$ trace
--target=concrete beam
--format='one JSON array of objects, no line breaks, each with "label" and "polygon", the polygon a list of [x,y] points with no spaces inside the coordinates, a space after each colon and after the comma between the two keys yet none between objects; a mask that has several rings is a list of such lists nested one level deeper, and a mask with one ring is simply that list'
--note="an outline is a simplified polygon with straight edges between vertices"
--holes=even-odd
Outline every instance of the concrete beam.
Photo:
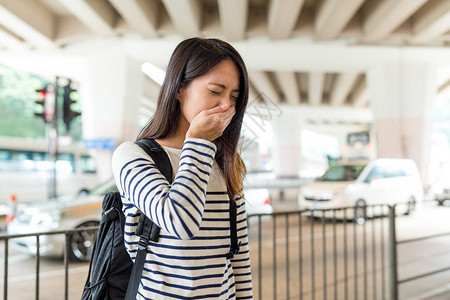
[{"label": "concrete beam", "polygon": [[28,46],[17,36],[2,26],[0,24],[0,47],[3,47],[9,50],[24,50],[28,48]]},{"label": "concrete beam", "polygon": [[113,36],[115,33],[113,29],[115,25],[117,17],[113,8],[106,1],[92,0],[59,0],[66,8],[84,24],[94,32],[94,33],[105,36]]},{"label": "concrete beam", "polygon": [[201,25],[201,20],[202,12],[201,5],[200,1],[196,0],[162,0],[169,15],[171,20],[179,32],[186,36],[196,35],[200,31]]},{"label": "concrete beam", "polygon": [[[363,73],[379,64],[388,61],[397,61],[401,59],[404,63],[415,62],[426,62],[439,67],[450,64],[450,56],[446,47],[402,47],[370,46],[366,45],[356,46],[333,42],[310,43],[298,38],[293,38],[285,40],[272,40],[260,38],[256,41],[252,39],[233,42],[233,46],[238,50],[245,62],[248,70],[261,71],[324,72],[332,73],[351,72]],[[162,38],[156,39],[139,41],[135,40],[123,43],[127,48],[127,55],[139,61],[147,61],[161,67],[167,66],[171,54],[182,38]],[[86,45],[94,42],[89,41]]]},{"label": "concrete beam", "polygon": [[439,85],[437,91],[438,94],[444,91],[445,90],[450,87],[450,79],[448,79],[448,80]]},{"label": "concrete beam", "polygon": [[286,101],[290,104],[299,104],[301,101],[299,89],[296,78],[294,72],[276,72],[276,77],[281,88],[285,96]]},{"label": "concrete beam", "polygon": [[0,24],[7,28],[16,35],[21,37],[32,45],[38,48],[56,48],[56,44],[53,42],[54,37],[56,17],[53,13],[38,1],[27,1],[5,0],[0,0]]},{"label": "concrete beam", "polygon": [[325,74],[321,72],[311,72],[308,77],[308,93],[309,103],[314,106],[319,106],[322,102],[323,90],[325,78]]},{"label": "concrete beam", "polygon": [[263,72],[250,72],[249,77],[254,86],[258,93],[257,94],[263,93],[272,101],[278,104],[280,103],[280,100],[278,94],[273,86],[271,81],[267,73]]},{"label": "concrete beam", "polygon": [[345,101],[355,82],[358,77],[358,73],[342,73],[338,75],[333,91],[331,93],[331,105],[336,106],[342,105]]},{"label": "concrete beam", "polygon": [[367,107],[369,103],[369,96],[365,81],[361,83],[361,84],[356,87],[353,93],[353,106],[357,108],[363,107]]},{"label": "concrete beam", "polygon": [[385,38],[396,29],[418,10],[418,9],[429,0],[386,0],[384,1],[378,1],[375,7],[372,8],[363,25],[364,34],[363,39],[367,42],[374,42],[382,40]]},{"label": "concrete beam", "polygon": [[268,16],[268,20],[269,36],[275,39],[282,39],[289,38],[296,24],[301,10],[305,0],[271,0],[270,4]]},{"label": "concrete beam", "polygon": [[79,41],[84,41],[86,36],[92,35],[92,31],[87,27],[78,19],[73,15],[66,17],[62,18],[58,18],[56,28],[56,32],[55,41],[60,45],[71,44],[75,44]]},{"label": "concrete beam", "polygon": [[305,123],[302,127],[305,129],[311,130],[311,131],[323,133],[335,135],[340,132],[344,132],[344,134],[352,132],[358,132],[366,130],[370,129],[369,128],[369,124],[367,123],[356,124],[348,123],[340,123],[336,122],[336,123],[332,122],[327,124],[323,123],[319,123],[313,124],[309,123]]},{"label": "concrete beam", "polygon": [[153,38],[158,36],[156,28],[157,28],[158,14],[159,14],[158,3],[157,1],[138,0],[130,0],[126,1],[120,0],[109,0],[125,21],[135,30],[142,34],[143,37],[149,38]]},{"label": "concrete beam", "polygon": [[418,13],[414,18],[413,31],[413,35],[409,42],[416,43],[428,43],[434,40],[440,36],[446,33],[450,28],[450,1],[446,0],[433,0],[426,4]]},{"label": "concrete beam", "polygon": [[364,0],[354,0],[350,1],[346,0],[324,0],[321,4],[317,12],[315,19],[315,32],[316,38],[321,39],[332,39],[338,37],[342,32],[360,7],[364,2]]},{"label": "concrete beam", "polygon": [[290,105],[282,104],[279,106],[280,110],[285,111],[290,111],[297,116],[302,119],[310,119],[317,120],[319,124],[321,120],[326,120],[331,123],[341,122],[342,123],[368,123],[373,121],[373,111],[369,108],[341,107],[322,106],[298,105],[294,106]]},{"label": "concrete beam", "polygon": [[226,38],[230,40],[240,40],[245,38],[245,33],[247,28],[248,6],[248,0],[218,0],[219,12],[222,30]]}]

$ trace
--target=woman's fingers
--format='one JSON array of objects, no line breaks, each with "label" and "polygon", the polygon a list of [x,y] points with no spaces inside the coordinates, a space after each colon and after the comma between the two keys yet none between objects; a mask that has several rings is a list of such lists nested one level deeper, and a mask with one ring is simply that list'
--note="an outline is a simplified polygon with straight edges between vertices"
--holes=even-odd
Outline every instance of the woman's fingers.
[{"label": "woman's fingers", "polygon": [[204,110],[204,113],[208,115],[216,113],[220,113],[226,111],[229,107],[229,105],[225,104],[221,104],[223,105],[218,105],[210,109]]},{"label": "woman's fingers", "polygon": [[229,114],[225,117],[224,122],[225,120],[224,124],[225,122],[225,129],[228,126],[232,119],[235,113],[235,112],[234,108],[230,110]]},{"label": "woman's fingers", "polygon": [[235,113],[235,107],[233,106],[231,107],[225,104],[226,105],[219,105],[213,108],[203,111],[194,118],[191,123],[188,131],[186,137],[196,137],[203,138],[209,140],[213,140],[220,136],[231,121]]}]

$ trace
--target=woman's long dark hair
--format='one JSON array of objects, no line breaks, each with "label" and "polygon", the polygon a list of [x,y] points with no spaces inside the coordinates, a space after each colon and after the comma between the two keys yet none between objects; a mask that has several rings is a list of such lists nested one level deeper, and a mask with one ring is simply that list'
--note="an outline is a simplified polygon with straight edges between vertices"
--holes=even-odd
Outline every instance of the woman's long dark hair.
[{"label": "woman's long dark hair", "polygon": [[136,140],[147,139],[161,139],[171,137],[176,133],[180,116],[180,104],[176,98],[180,87],[185,87],[196,78],[206,73],[223,60],[230,59],[235,63],[239,70],[240,75],[239,96],[235,108],[236,112],[231,122],[219,138],[213,141],[217,147],[215,159],[223,173],[227,184],[227,191],[232,199],[237,195],[242,197],[242,191],[246,168],[238,152],[238,145],[244,114],[248,101],[248,75],[244,62],[239,54],[230,44],[218,39],[191,38],[181,42],[174,51],[169,62],[165,78],[160,90],[155,113],[139,134]]}]

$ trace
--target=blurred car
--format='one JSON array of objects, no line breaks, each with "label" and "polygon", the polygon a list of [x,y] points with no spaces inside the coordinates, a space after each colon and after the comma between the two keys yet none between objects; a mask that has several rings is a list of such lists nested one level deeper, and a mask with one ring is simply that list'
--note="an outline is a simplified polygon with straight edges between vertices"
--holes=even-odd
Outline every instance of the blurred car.
[{"label": "blurred car", "polygon": [[[41,232],[46,232],[54,230],[68,230],[72,229],[99,225],[101,218],[101,207],[103,198],[106,193],[117,190],[114,180],[110,179],[98,185],[88,192],[85,192],[75,196],[69,196],[58,198],[53,201],[49,201],[41,203],[19,205],[15,218],[7,225],[7,234],[21,234]],[[79,234],[71,234],[69,244],[69,253],[70,259],[77,261],[87,261],[91,258],[92,247],[96,236],[94,232],[80,232]],[[40,237],[40,255],[45,256],[62,256],[64,252],[65,236],[60,234],[55,235],[44,235]],[[11,239],[10,242],[12,246],[22,252],[32,254],[36,254],[36,237],[30,237]]]},{"label": "blurred car", "polygon": [[[355,207],[348,217],[354,219],[359,223],[364,223],[366,218],[375,210],[368,210],[366,205],[385,204],[399,204],[399,212],[407,214],[414,210],[416,202],[423,200],[423,189],[420,175],[414,161],[407,159],[378,159],[371,161],[341,161],[332,166],[318,179],[302,188],[298,200],[300,208],[314,210],[329,209],[347,207]],[[321,211],[317,211],[317,215],[321,215]]]},{"label": "blurred car", "polygon": [[[271,204],[270,199],[269,190],[262,188],[254,189],[250,188],[246,188],[244,191],[244,197],[246,201],[246,210],[248,218],[248,225],[257,224],[258,222],[258,217],[251,217],[252,215],[261,214],[270,214],[273,212],[273,208]],[[269,215],[268,217],[264,216],[261,221],[264,221],[270,219]]]},{"label": "blurred car", "polygon": [[449,206],[450,204],[450,183],[435,183],[431,188],[431,192],[433,197],[438,203],[438,205],[444,205]]},{"label": "blurred car", "polygon": [[[89,192],[80,194],[76,196],[59,198],[54,201],[19,206],[15,217],[7,227],[7,234],[21,234],[52,231],[53,230],[68,230],[72,229],[99,225],[101,218],[101,209],[102,201],[106,193],[118,190],[113,177],[97,186]],[[70,235],[69,250],[70,259],[77,261],[87,261],[91,258],[93,244],[95,240],[95,233],[91,232],[83,231],[82,232]],[[247,214],[271,213],[272,209],[269,198],[269,192],[265,189],[245,189],[244,193],[246,201]],[[40,237],[40,256],[62,256],[64,252],[65,235],[57,234],[59,235],[44,235]],[[30,237],[10,239],[12,246],[22,252],[34,255],[36,254],[36,237]]]}]

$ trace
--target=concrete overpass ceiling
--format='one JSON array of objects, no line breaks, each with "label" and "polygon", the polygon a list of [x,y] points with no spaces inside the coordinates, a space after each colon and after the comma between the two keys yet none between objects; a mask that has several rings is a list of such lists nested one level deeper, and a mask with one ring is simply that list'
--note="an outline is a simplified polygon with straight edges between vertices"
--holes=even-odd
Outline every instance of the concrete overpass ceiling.
[{"label": "concrete overpass ceiling", "polygon": [[[324,0],[320,1],[314,0],[126,0],[0,0],[0,23],[15,35],[28,42],[30,48],[40,48],[48,46],[48,41],[60,47],[72,43],[66,36],[61,36],[61,23],[71,23],[71,34],[77,42],[79,34],[89,38],[93,35],[108,36],[138,35],[144,38],[161,38],[171,35],[181,36],[204,35],[214,35],[233,41],[264,36],[274,40],[302,37],[317,41],[330,40],[349,40],[358,44],[375,44],[434,45],[448,46],[450,25],[450,2],[446,0]],[[46,41],[36,42],[32,35],[37,35]],[[78,21],[68,22],[72,17]],[[89,33],[85,32],[84,27],[89,29]]]},{"label": "concrete overpass ceiling", "polygon": [[[316,67],[317,58],[314,54],[323,50],[321,45],[330,44],[353,46],[410,46],[444,48],[450,46],[450,0],[444,0],[273,0],[49,0],[0,0],[0,49],[4,51],[45,50],[49,49],[53,51],[74,48],[91,40],[108,39],[123,41],[136,56],[148,60],[147,50],[160,41],[169,49],[182,38],[192,36],[214,36],[231,41],[238,49],[248,62],[251,83],[250,98],[255,99],[261,92],[277,104],[319,107],[340,107],[362,109],[369,107],[369,100],[361,55],[349,60],[352,54],[347,55],[348,71],[331,66]],[[263,53],[267,44],[271,47],[284,47],[289,55],[299,56],[299,62],[292,64],[279,62],[282,58],[270,57],[271,53]],[[158,88],[154,83],[145,82],[142,109],[152,109],[144,103],[150,99],[155,102]],[[152,63],[163,68],[170,54],[166,49],[160,53],[148,54],[156,57]],[[338,61],[342,59],[339,52],[330,54],[324,50],[330,57],[326,59]],[[441,90],[449,86],[450,75],[439,84]],[[305,45],[300,55],[298,45]],[[369,52],[366,56],[375,55]]]},{"label": "concrete overpass ceiling", "polygon": [[[448,0],[325,0],[321,1],[311,0],[132,0],[125,1],[111,0],[0,0],[1,23],[16,35],[27,41],[30,47],[37,48],[48,46],[46,42],[39,43],[33,42],[33,33],[49,40],[59,46],[70,44],[70,40],[61,35],[60,24],[74,17],[79,22],[72,22],[72,36],[85,35],[88,39],[92,34],[104,36],[139,35],[145,38],[163,37],[169,35],[214,35],[234,41],[255,37],[267,36],[274,40],[305,37],[318,41],[324,40],[351,39],[359,44],[372,43],[382,44],[399,43],[399,37],[402,37],[401,43],[408,45],[420,45],[425,44],[448,45],[450,5]],[[83,27],[88,27],[91,33],[86,33]]]}]

